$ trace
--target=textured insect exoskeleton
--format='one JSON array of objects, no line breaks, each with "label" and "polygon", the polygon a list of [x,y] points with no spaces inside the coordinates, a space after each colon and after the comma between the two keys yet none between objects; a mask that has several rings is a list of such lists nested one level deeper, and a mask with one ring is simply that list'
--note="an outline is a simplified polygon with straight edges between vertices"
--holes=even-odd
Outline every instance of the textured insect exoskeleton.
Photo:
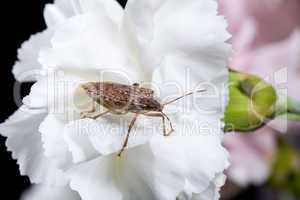
[{"label": "textured insect exoskeleton", "polygon": [[[175,99],[165,103],[161,103],[154,98],[154,91],[151,89],[140,87],[139,84],[128,85],[110,82],[89,82],[91,83],[82,84],[81,86],[86,92],[95,102],[101,105],[107,109],[107,111],[94,115],[95,110],[94,109],[88,112],[82,113],[82,117],[89,117],[95,119],[109,113],[120,115],[130,112],[135,114],[129,126],[127,134],[122,148],[120,151],[119,156],[120,156],[127,146],[131,130],[139,115],[143,115],[153,117],[161,117],[163,125],[163,132],[164,136],[169,136],[174,130],[171,122],[169,118],[163,111],[165,105],[172,103],[186,96],[193,94],[193,92],[188,93]],[[170,125],[170,130],[168,131],[166,130],[165,121],[167,119]],[[196,92],[202,92],[206,90],[199,90]],[[93,113],[93,116],[88,114]]]}]

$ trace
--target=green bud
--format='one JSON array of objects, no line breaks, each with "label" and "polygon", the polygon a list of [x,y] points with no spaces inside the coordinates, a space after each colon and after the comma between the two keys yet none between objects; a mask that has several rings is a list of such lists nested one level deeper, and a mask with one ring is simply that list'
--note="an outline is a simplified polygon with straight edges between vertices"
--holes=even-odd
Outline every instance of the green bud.
[{"label": "green bud", "polygon": [[272,118],[275,114],[275,107],[277,99],[276,92],[272,86],[263,80],[256,76],[248,74],[244,74],[237,72],[231,72],[229,76],[229,102],[226,109],[224,118],[225,126],[225,131],[251,131],[256,129],[262,126],[268,119]]}]

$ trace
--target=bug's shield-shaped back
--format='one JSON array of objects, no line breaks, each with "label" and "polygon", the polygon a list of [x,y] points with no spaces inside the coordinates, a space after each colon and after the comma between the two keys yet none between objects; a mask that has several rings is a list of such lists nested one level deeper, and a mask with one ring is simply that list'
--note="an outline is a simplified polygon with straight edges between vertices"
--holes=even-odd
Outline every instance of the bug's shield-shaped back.
[{"label": "bug's shield-shaped back", "polygon": [[161,106],[159,102],[154,99],[154,91],[150,89],[146,88],[139,87],[138,85],[127,85],[115,83],[107,82],[91,82],[82,85],[82,87],[93,100],[99,104],[103,106],[109,110],[117,114],[123,114],[128,112],[141,113],[151,111],[161,110]]}]

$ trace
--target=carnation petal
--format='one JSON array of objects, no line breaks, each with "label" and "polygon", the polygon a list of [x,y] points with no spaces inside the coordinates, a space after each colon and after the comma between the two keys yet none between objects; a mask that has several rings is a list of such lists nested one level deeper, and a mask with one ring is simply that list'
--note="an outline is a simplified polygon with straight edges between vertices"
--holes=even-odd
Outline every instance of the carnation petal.
[{"label": "carnation petal", "polygon": [[36,185],[32,185],[29,190],[26,191],[23,195],[21,199],[22,200],[42,200],[40,199],[47,200],[81,200],[80,196],[74,191],[73,191],[67,186],[60,186],[62,187],[55,186],[51,186],[43,184],[40,184]]},{"label": "carnation petal", "polygon": [[[211,196],[218,195],[218,189],[225,183],[217,181],[215,177],[219,176],[228,165],[228,155],[225,149],[221,146],[219,136],[211,134],[190,135],[194,133],[188,132],[178,133],[179,135],[167,137],[159,136],[153,136],[149,143],[130,148],[124,151],[120,158],[117,154],[112,154],[100,157],[88,162],[83,163],[69,170],[72,188],[80,193],[84,200],[95,200],[100,196],[110,195],[117,199],[132,200],[144,199],[146,200],[159,199],[164,200],[175,199],[179,193],[184,191],[187,186],[190,193],[201,194],[204,200]],[[181,127],[182,130],[186,129]]]},{"label": "carnation petal", "polygon": [[6,145],[9,151],[11,151],[14,159],[16,159],[19,166],[21,175],[28,175],[32,183],[40,183],[42,182],[50,184],[62,185],[66,184],[67,180],[62,171],[58,169],[53,161],[45,156],[40,134],[38,131],[39,124],[43,121],[43,119],[46,115],[45,110],[29,110],[26,106],[22,106],[19,110],[14,113],[9,119],[0,125],[0,130],[1,134],[7,137]]},{"label": "carnation petal", "polygon": [[109,157],[102,157],[88,162],[86,162],[74,168],[69,171],[69,175],[71,179],[70,185],[72,189],[78,192],[83,200],[96,200],[100,197],[104,197],[108,199],[122,200],[121,191],[117,187],[116,183],[113,180],[112,174],[114,174],[113,160]]},{"label": "carnation petal", "polygon": [[116,25],[120,25],[123,15],[124,10],[118,2],[119,1],[113,0],[86,0],[84,1],[80,1],[83,12],[103,12],[103,8],[104,8],[106,13],[110,18]]},{"label": "carnation petal", "polygon": [[98,156],[99,154],[95,149],[89,139],[87,133],[85,133],[85,130],[89,128],[89,124],[88,123],[87,124],[85,118],[84,120],[80,120],[72,122],[71,122],[65,126],[65,128],[63,132],[64,140],[66,143],[70,152],[72,153],[73,161],[75,163],[76,163],[92,159]]},{"label": "carnation petal", "polygon": [[[145,67],[148,72],[152,72],[157,67],[169,56],[183,58],[189,57],[186,60],[192,61],[198,64],[198,69],[191,72],[204,70],[208,73],[203,73],[210,79],[214,78],[215,73],[219,74],[222,71],[227,68],[227,59],[231,52],[231,46],[225,43],[230,37],[229,33],[226,30],[227,25],[223,17],[217,15],[217,3],[212,0],[201,1],[191,0],[182,2],[178,1],[159,0],[150,2],[145,0],[140,1],[134,0],[130,0],[126,6],[123,29],[129,40],[138,53],[140,61],[140,65]],[[189,66],[190,62],[182,64],[181,67]]]},{"label": "carnation petal", "polygon": [[[186,178],[186,183],[192,193],[201,193],[208,187],[217,174],[222,173],[224,169],[228,167],[229,164],[227,151],[221,146],[220,141],[219,133],[209,129],[203,129],[201,132],[198,126],[194,126],[200,122],[188,119],[186,122],[182,122],[176,129],[176,136],[160,140],[153,142],[152,149],[154,152],[155,156],[158,160],[162,155],[169,159],[172,159],[172,154],[177,160],[181,160],[181,164],[185,169],[182,176]],[[170,169],[172,165],[165,164]],[[194,156],[196,152],[198,156]]]},{"label": "carnation petal", "polygon": [[47,82],[48,83],[46,78],[39,78],[32,86],[30,90],[30,94],[25,97],[24,96],[23,102],[25,105],[31,108],[43,109],[47,108],[48,101],[47,99],[48,95],[47,94],[48,86]]},{"label": "carnation petal", "polygon": [[54,161],[56,161],[59,167],[60,166],[65,167],[70,165],[71,163],[71,155],[69,151],[68,152],[68,147],[64,140],[62,132],[63,132],[65,124],[64,122],[58,119],[52,114],[48,114],[42,123],[40,124],[39,129],[42,135],[42,139],[44,150],[45,155]]},{"label": "carnation petal", "polygon": [[[83,199],[84,200],[95,200],[99,198],[99,196],[114,197],[111,199],[135,200],[142,199],[146,200],[161,199],[175,199],[176,194],[181,187],[183,187],[184,182],[181,177],[177,177],[170,172],[168,174],[167,166],[163,166],[154,160],[152,153],[147,145],[143,145],[130,149],[120,158],[115,154],[105,156],[83,164],[74,168],[70,171],[71,185],[72,189],[77,190]],[[158,167],[163,167],[164,171],[156,171],[157,169],[152,168],[154,165]],[[166,180],[169,184],[165,184]]]},{"label": "carnation petal", "polygon": [[119,25],[123,15],[123,9],[119,3],[115,0],[86,0],[82,1],[78,0],[55,0],[55,4],[53,4],[63,12],[65,16],[70,17],[84,13],[93,12],[101,12],[105,11],[105,12],[110,18],[115,23]]},{"label": "carnation petal", "polygon": [[[123,115],[124,116],[108,114],[95,120],[91,119],[82,119],[71,122],[65,127],[65,138],[68,144],[69,148],[73,154],[73,158],[75,162],[79,162],[89,160],[101,155],[103,156],[120,151],[124,143],[127,132],[130,122],[133,118],[133,114]],[[129,142],[127,148],[131,148],[148,142],[154,134],[162,134],[162,129],[160,133],[159,131],[161,127],[161,118],[153,118],[140,115],[134,125],[130,134]]]},{"label": "carnation petal", "polygon": [[44,17],[48,28],[51,28],[58,24],[63,22],[66,18],[65,14],[54,4],[48,4],[45,6],[44,13]]},{"label": "carnation petal", "polygon": [[102,78],[106,78],[111,74],[109,73],[122,75],[125,81],[139,81],[139,71],[133,64],[129,63],[128,57],[124,47],[122,39],[119,34],[118,30],[118,26],[113,23],[102,11],[97,13],[89,13],[73,17],[58,27],[52,40],[52,48],[42,51],[40,55],[39,60],[45,68],[53,67],[57,69],[62,69],[67,72],[75,74],[79,74],[89,80],[98,80]]},{"label": "carnation petal", "polygon": [[52,30],[46,30],[44,31],[36,34],[30,37],[30,39],[22,44],[21,48],[18,51],[18,60],[15,64],[13,68],[13,73],[18,81],[33,81],[40,75],[41,71],[42,68],[40,64],[37,60],[39,52],[43,49],[47,48],[51,46],[50,40],[53,34]]}]

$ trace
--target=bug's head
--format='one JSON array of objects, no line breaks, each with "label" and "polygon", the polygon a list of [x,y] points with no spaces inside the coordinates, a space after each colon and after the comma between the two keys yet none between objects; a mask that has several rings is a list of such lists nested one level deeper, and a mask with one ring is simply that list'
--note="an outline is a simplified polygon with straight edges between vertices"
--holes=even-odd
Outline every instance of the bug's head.
[{"label": "bug's head", "polygon": [[159,104],[159,107],[157,111],[162,112],[164,108],[164,105],[163,104]]},{"label": "bug's head", "polygon": [[141,101],[143,102],[141,106],[143,107],[140,109],[144,110],[149,111],[154,111],[161,112],[163,109],[163,105],[158,101],[152,98],[142,98]]}]

